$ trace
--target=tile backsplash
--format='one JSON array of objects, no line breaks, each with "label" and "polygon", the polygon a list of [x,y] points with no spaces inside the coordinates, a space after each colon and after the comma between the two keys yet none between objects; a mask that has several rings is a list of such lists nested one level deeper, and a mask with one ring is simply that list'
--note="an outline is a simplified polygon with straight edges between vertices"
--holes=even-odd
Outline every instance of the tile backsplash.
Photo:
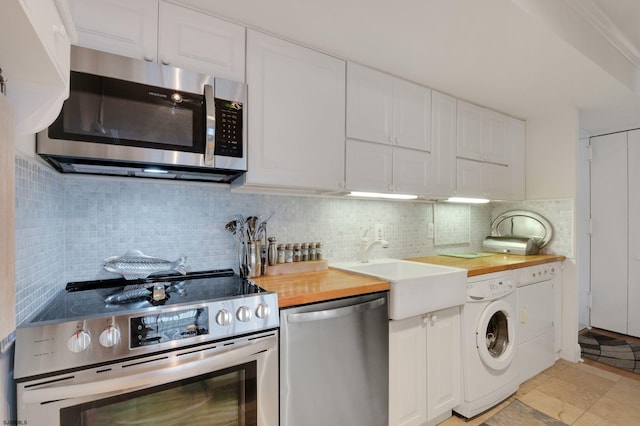
[{"label": "tile backsplash", "polygon": [[[173,260],[186,255],[188,268],[192,270],[232,267],[237,270],[235,239],[224,227],[235,214],[266,216],[274,212],[267,229],[270,236],[277,236],[279,243],[322,241],[324,254],[329,261],[358,260],[360,240],[365,231],[379,223],[384,224],[384,237],[389,243],[389,248],[373,247],[370,257],[410,257],[456,251],[478,251],[490,228],[491,219],[503,211],[504,205],[469,206],[469,242],[434,246],[434,239],[428,235],[428,224],[434,222],[434,205],[430,203],[382,201],[332,198],[242,194],[230,192],[229,187],[191,182],[187,183],[152,180],[61,175],[46,165],[18,154],[16,158],[16,199],[17,323],[21,322],[64,288],[65,282],[114,276],[101,269],[105,258],[137,249],[148,255]],[[539,211],[553,222],[571,220],[572,201],[550,203],[550,217]],[[439,225],[449,216],[458,218],[460,206],[438,204]],[[458,240],[439,235],[445,242]],[[560,251],[572,244],[558,244]],[[546,204],[541,202],[540,209],[545,209]]]}]

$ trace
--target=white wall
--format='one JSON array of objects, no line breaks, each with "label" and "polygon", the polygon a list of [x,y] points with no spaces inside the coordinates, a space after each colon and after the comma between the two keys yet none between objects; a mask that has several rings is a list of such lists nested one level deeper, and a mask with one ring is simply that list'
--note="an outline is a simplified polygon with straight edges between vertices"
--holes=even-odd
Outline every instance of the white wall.
[{"label": "white wall", "polygon": [[[577,172],[579,128],[578,123],[579,118],[577,109],[572,107],[552,109],[543,117],[531,118],[527,120],[526,148],[526,200],[561,199],[569,199],[575,203],[577,195]],[[573,250],[565,263],[563,271],[562,312],[562,335],[563,339],[561,357],[571,361],[578,361],[580,357],[580,350],[577,342],[578,332],[579,293],[578,272],[583,259],[577,259]],[[576,229],[577,213],[574,213],[571,224],[564,225],[571,227],[572,247],[576,247]]]},{"label": "white wall", "polygon": [[574,108],[562,108],[552,111],[546,116],[527,119],[526,134],[526,200],[576,198],[576,169],[578,130],[578,111]]}]

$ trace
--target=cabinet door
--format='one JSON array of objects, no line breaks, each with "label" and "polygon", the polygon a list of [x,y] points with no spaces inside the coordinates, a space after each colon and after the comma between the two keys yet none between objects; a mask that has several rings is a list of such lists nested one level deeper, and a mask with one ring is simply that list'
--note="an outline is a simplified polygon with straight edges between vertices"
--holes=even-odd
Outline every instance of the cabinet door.
[{"label": "cabinet door", "polygon": [[388,192],[394,190],[392,173],[393,163],[393,155],[391,146],[348,139],[346,149],[346,188],[350,190],[376,192]]},{"label": "cabinet door", "polygon": [[160,2],[159,17],[158,53],[159,61],[164,64],[243,82],[245,78],[245,28],[239,25],[228,22],[209,15],[170,3]]},{"label": "cabinet door", "polygon": [[485,157],[484,134],[484,108],[459,100],[457,102],[457,157],[469,159],[474,159],[480,161],[484,161]]},{"label": "cabinet door", "polygon": [[484,160],[489,162],[508,165],[511,157],[511,145],[508,140],[508,129],[509,117],[500,113],[486,109],[483,112],[485,157]]},{"label": "cabinet door", "polygon": [[425,424],[427,420],[427,372],[426,368],[427,348],[427,335],[422,315],[402,320],[389,322],[389,426],[416,426]]},{"label": "cabinet door", "polygon": [[511,146],[511,158],[508,165],[509,169],[509,179],[511,183],[511,200],[525,200],[525,150],[526,148],[525,143],[526,133],[525,122],[514,118],[510,118],[508,128],[508,141]]},{"label": "cabinet door", "polygon": [[347,80],[347,137],[374,142],[389,144],[393,142],[392,135],[393,77],[378,71],[352,63],[348,63]]},{"label": "cabinet door", "polygon": [[418,195],[430,194],[431,155],[427,152],[395,147],[393,149],[393,188],[394,192]]},{"label": "cabinet door", "polygon": [[406,148],[425,151],[431,151],[431,90],[404,80],[393,78],[393,140],[395,145]]},{"label": "cabinet door", "polygon": [[627,132],[591,138],[592,153],[591,170],[591,217],[592,223],[591,246],[591,284],[592,304],[590,321],[592,326],[621,333],[627,334],[628,274],[628,255],[627,246],[629,237],[627,199]]},{"label": "cabinet door", "polygon": [[628,299],[627,303],[628,309],[628,334],[633,336],[640,337],[640,233],[640,191],[640,131],[636,130],[628,132],[628,176],[629,190],[628,188],[629,199],[628,203],[629,209],[628,217],[634,219],[629,221],[629,243],[628,264],[629,268],[628,285]]},{"label": "cabinet door", "polygon": [[70,0],[70,11],[78,33],[78,45],[119,55],[150,61],[157,61],[158,13],[158,0]]},{"label": "cabinet door", "polygon": [[508,166],[500,164],[490,163],[484,163],[484,170],[486,186],[486,196],[493,200],[508,200],[512,199],[511,183],[510,176],[510,170]]},{"label": "cabinet door", "polygon": [[485,163],[478,161],[458,158],[456,163],[457,183],[456,195],[464,197],[487,197],[487,188]]},{"label": "cabinet door", "polygon": [[427,404],[428,420],[434,419],[451,414],[451,410],[460,403],[461,395],[461,360],[460,356],[461,342],[460,307],[454,307],[427,314],[427,353],[426,357],[427,371]]},{"label": "cabinet door", "polygon": [[431,168],[431,191],[432,195],[441,196],[451,196],[455,194],[456,186],[456,99],[450,96],[432,90],[432,132],[431,143],[432,147],[431,154],[432,161]]},{"label": "cabinet door", "polygon": [[249,89],[248,150],[248,171],[244,182],[250,184],[324,190],[338,190],[344,187],[345,147],[345,65],[344,61],[256,31],[247,30],[247,81]]}]

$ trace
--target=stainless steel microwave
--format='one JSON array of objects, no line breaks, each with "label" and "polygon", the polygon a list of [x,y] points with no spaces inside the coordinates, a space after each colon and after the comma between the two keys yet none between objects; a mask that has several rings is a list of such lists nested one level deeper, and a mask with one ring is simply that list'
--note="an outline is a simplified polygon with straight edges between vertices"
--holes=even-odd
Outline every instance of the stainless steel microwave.
[{"label": "stainless steel microwave", "polygon": [[246,171],[247,138],[244,126],[246,122],[246,84],[214,77],[181,69],[73,46],[71,54],[70,92],[57,119],[46,129],[37,135],[36,152],[60,172],[196,180],[229,183]]}]

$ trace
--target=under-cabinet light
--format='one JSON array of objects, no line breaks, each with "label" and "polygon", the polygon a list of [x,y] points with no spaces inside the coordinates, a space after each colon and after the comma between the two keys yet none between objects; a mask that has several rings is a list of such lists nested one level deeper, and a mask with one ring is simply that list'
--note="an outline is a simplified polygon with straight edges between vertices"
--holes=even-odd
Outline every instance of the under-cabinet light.
[{"label": "under-cabinet light", "polygon": [[376,193],[368,192],[361,192],[353,191],[347,195],[356,197],[377,198],[397,199],[404,200],[411,200],[419,198],[417,195],[403,194]]},{"label": "under-cabinet light", "polygon": [[451,197],[446,200],[448,202],[459,203],[480,204],[489,203],[490,201],[489,199],[475,198],[453,197]]},{"label": "under-cabinet light", "polygon": [[142,172],[149,173],[164,174],[168,173],[168,171],[159,169],[151,168],[147,168],[142,170],[144,171]]}]

